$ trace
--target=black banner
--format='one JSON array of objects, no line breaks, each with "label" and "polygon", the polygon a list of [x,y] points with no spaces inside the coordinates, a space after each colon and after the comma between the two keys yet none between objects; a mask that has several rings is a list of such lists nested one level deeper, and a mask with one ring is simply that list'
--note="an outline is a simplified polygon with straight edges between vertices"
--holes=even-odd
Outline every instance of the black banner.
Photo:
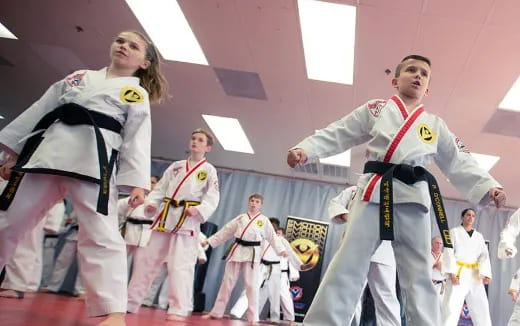
[{"label": "black banner", "polygon": [[320,282],[321,272],[329,224],[330,223],[297,217],[288,216],[286,228],[286,237],[304,265],[299,280],[295,282],[291,282],[291,292],[294,304],[295,316],[296,321],[301,322],[307,312],[317,290]]}]

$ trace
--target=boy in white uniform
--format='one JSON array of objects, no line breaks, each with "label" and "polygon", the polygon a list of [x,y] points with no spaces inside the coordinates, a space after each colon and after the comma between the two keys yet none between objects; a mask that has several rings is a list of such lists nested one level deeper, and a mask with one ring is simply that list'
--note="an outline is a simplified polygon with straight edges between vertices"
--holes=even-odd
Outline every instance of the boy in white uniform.
[{"label": "boy in white uniform", "polygon": [[432,202],[447,247],[450,241],[444,209],[438,187],[432,175],[425,169],[433,159],[455,187],[465,194],[470,202],[477,203],[488,197],[499,207],[505,202],[505,193],[500,188],[500,184],[478,165],[456,136],[452,134],[441,119],[427,112],[421,104],[423,97],[428,94],[431,69],[430,60],[422,56],[412,55],[404,58],[396,69],[392,84],[398,93],[389,100],[371,100],[326,128],[318,131],[295,146],[288,152],[287,161],[290,167],[310,161],[340,153],[354,146],[368,142],[367,155],[369,161],[365,165],[364,174],[359,178],[358,185],[360,195],[355,198],[350,213],[350,219],[345,238],[328,268],[304,321],[305,326],[340,326],[352,318],[368,272],[372,255],[382,240],[394,240],[393,245],[399,277],[404,281],[400,284],[405,298],[407,319],[414,325],[427,326],[437,326],[441,324],[440,309],[430,304],[438,300],[431,281],[430,232],[430,209]]},{"label": "boy in white uniform", "polygon": [[472,209],[464,209],[461,214],[462,224],[450,230],[450,234],[453,244],[453,248],[446,248],[444,252],[444,270],[447,275],[447,281],[446,290],[442,306],[443,326],[456,326],[459,320],[461,310],[465,299],[470,312],[473,324],[477,326],[492,326],[491,321],[487,296],[484,285],[490,283],[492,276],[488,249],[482,234],[473,229],[473,225],[475,218],[475,211]]},{"label": "boy in white uniform", "polygon": [[188,159],[172,163],[166,170],[156,187],[146,198],[145,211],[146,216],[157,216],[151,227],[153,230],[148,247],[139,247],[136,252],[132,275],[128,290],[128,312],[137,313],[153,281],[159,272],[159,268],[163,262],[167,263],[169,282],[169,308],[167,314],[167,319],[181,321],[192,312],[194,270],[199,250],[199,242],[200,225],[206,221],[217,208],[219,200],[219,189],[216,169],[205,158],[205,154],[210,151],[213,143],[213,138],[208,132],[202,129],[197,129],[192,132],[189,144],[190,148],[190,155]]},{"label": "boy in white uniform", "polygon": [[[282,294],[285,294],[284,300],[288,295],[290,296],[288,284],[288,264],[292,265],[292,274],[296,273],[298,278],[302,263],[288,242],[283,236],[283,230],[279,226],[279,220],[276,218],[270,218],[271,224],[276,231],[276,235],[288,254],[286,257],[279,256],[268,242],[264,241],[261,258],[261,271],[259,281],[259,311],[261,312],[268,299],[270,304],[270,316],[269,321],[277,324],[280,320],[280,308],[282,306]],[[248,305],[248,301],[245,289],[231,310],[231,315],[240,318],[246,313]],[[294,309],[291,297],[290,302],[291,307],[287,307],[287,300],[284,301],[284,320],[294,320]],[[292,314],[287,315],[286,313],[292,307]],[[287,283],[283,282],[287,279]],[[287,289],[286,293],[283,291]]]},{"label": "boy in white uniform", "polygon": [[259,287],[261,248],[262,241],[265,240],[273,247],[277,254],[284,256],[288,255],[286,250],[278,239],[272,226],[267,217],[260,213],[263,203],[263,196],[259,194],[255,193],[249,196],[248,207],[248,212],[240,215],[229,222],[221,229],[207,240],[202,243],[203,247],[209,244],[214,248],[235,236],[235,241],[228,251],[226,257],[227,261],[223,278],[213,309],[208,315],[203,316],[203,318],[222,318],[231,293],[240,274],[244,276],[244,285],[248,301],[247,318],[249,322],[256,323],[259,319],[259,305],[258,301]]},{"label": "boy in white uniform", "polygon": [[[365,284],[368,283],[374,302],[376,317],[376,322],[378,326],[388,326],[392,325],[397,326],[401,326],[400,305],[397,298],[396,287],[396,265],[394,253],[390,241],[382,241],[380,245],[372,255],[368,275]],[[335,197],[329,202],[328,213],[334,224],[341,224],[347,222],[350,208],[352,201],[356,194],[357,187],[353,186],[347,188]],[[354,325],[359,325],[361,320],[362,304],[361,297],[356,309],[354,321]]]},{"label": "boy in white uniform", "polygon": [[295,319],[294,308],[294,304],[290,287],[290,282],[296,282],[300,277],[299,269],[301,269],[301,262],[297,256],[298,260],[296,265],[294,264],[294,260],[289,258],[292,256],[290,251],[294,252],[289,242],[285,238],[284,229],[280,227],[277,231],[278,236],[282,238],[282,242],[286,247],[289,254],[289,257],[281,257],[280,260],[281,277],[280,290],[280,303],[284,321],[288,321],[291,326]]}]

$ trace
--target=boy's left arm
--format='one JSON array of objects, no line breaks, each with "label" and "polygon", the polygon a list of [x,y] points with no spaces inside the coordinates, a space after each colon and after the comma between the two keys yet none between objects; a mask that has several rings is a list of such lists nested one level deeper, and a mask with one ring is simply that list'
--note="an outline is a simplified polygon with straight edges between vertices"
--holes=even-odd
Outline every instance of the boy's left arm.
[{"label": "boy's left arm", "polygon": [[481,168],[478,163],[463,144],[454,134],[450,132],[446,125],[442,121],[439,132],[439,141],[437,147],[437,156],[434,157],[436,163],[442,171],[456,188],[460,192],[465,195],[466,199],[474,204],[487,204],[490,199],[495,201],[496,206],[502,206],[505,202],[505,195],[500,184],[486,171]]},{"label": "boy's left arm", "polygon": [[219,187],[217,174],[216,169],[212,167],[208,172],[208,174],[205,193],[202,197],[199,205],[188,208],[187,213],[190,216],[198,217],[200,219],[200,223],[206,222],[209,218],[215,211],[217,209],[220,197]]}]

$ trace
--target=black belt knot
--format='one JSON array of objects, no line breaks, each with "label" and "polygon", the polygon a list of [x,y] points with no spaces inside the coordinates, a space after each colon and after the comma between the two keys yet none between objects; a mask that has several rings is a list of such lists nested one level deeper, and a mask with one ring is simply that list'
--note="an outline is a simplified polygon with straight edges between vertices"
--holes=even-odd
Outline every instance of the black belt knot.
[{"label": "black belt knot", "polygon": [[276,264],[280,264],[280,261],[272,261],[261,259],[261,263],[267,266],[275,265]]},{"label": "black belt knot", "polygon": [[409,185],[413,184],[420,181],[426,181],[429,188],[429,192],[436,219],[443,241],[444,247],[452,248],[452,244],[449,231],[446,214],[442,200],[440,189],[434,176],[424,168],[420,166],[413,166],[405,164],[397,164],[375,161],[367,161],[364,167],[364,173],[374,173],[382,176],[380,183],[380,236],[381,240],[394,240],[393,225],[393,177]]}]

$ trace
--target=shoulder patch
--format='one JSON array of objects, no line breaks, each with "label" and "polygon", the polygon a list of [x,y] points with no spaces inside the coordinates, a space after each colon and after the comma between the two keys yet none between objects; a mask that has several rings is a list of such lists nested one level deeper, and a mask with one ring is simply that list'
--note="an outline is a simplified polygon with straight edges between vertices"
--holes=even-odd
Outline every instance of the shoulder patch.
[{"label": "shoulder patch", "polygon": [[458,137],[455,137],[455,141],[456,145],[460,152],[470,153],[469,149],[468,149]]},{"label": "shoulder patch", "polygon": [[381,111],[386,104],[386,101],[384,100],[376,100],[368,103],[367,106],[370,112],[374,117],[378,117],[379,116]]},{"label": "shoulder patch", "polygon": [[120,95],[120,99],[123,103],[128,104],[140,103],[144,101],[144,97],[143,94],[134,87],[125,87],[121,90]]},{"label": "shoulder patch", "polygon": [[86,71],[83,71],[78,73],[69,75],[66,79],[67,83],[72,86],[78,86],[80,85],[82,80],[86,73]]}]

